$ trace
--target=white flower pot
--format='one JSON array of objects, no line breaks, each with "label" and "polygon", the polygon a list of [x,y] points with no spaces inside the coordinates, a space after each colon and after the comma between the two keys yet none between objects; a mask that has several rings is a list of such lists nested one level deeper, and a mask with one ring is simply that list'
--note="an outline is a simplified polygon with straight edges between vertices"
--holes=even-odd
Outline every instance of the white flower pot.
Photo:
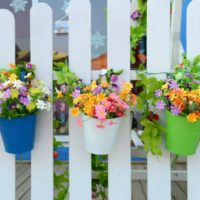
[{"label": "white flower pot", "polygon": [[[96,126],[100,124],[100,121],[94,118],[91,118],[85,115],[82,115],[83,121],[84,139],[85,149],[90,153],[100,155],[104,155],[109,154],[113,151],[118,137],[119,129],[121,124],[122,118],[116,118],[107,120],[103,122],[104,128],[99,128]],[[111,123],[112,121],[112,125],[108,125]]]}]

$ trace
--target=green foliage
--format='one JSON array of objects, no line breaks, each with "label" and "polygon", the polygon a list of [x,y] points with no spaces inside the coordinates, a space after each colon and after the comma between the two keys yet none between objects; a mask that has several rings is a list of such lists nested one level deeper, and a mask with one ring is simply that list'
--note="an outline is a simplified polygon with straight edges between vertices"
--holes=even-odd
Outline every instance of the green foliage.
[{"label": "green foliage", "polygon": [[141,16],[138,20],[137,22],[137,26],[131,26],[130,29],[131,34],[130,38],[131,42],[131,63],[134,64],[136,60],[135,58],[136,50],[138,46],[139,42],[144,35],[145,37],[147,26],[147,0],[139,0],[138,3],[138,10],[141,14]]},{"label": "green foliage", "polygon": [[156,100],[155,93],[156,90],[160,88],[163,83],[163,81],[162,80],[158,80],[154,77],[147,77],[142,73],[140,74],[139,75],[139,80],[137,84],[137,86],[142,86],[143,90],[139,95],[138,97],[137,104],[138,109],[142,111],[142,117],[140,121],[141,124],[144,128],[141,138],[144,144],[144,147],[145,151],[150,152],[154,155],[162,155],[161,148],[160,150],[160,146],[162,143],[162,133],[164,132],[164,128],[162,126],[159,122],[159,121],[152,118],[148,118],[151,113],[155,113],[151,111],[154,109],[154,104]]},{"label": "green foliage", "polygon": [[179,87],[187,89],[198,89],[199,85],[193,81],[196,80],[200,81],[200,55],[196,56],[193,61],[191,61],[185,56],[187,55],[183,55],[183,60],[181,64],[175,67],[174,72],[171,76],[179,85]]},{"label": "green foliage", "polygon": [[104,156],[92,155],[92,169],[96,176],[92,180],[92,190],[95,194],[96,198],[98,198],[102,200],[108,200],[108,198],[106,194],[106,190],[108,187],[108,166],[106,162],[107,156]]}]

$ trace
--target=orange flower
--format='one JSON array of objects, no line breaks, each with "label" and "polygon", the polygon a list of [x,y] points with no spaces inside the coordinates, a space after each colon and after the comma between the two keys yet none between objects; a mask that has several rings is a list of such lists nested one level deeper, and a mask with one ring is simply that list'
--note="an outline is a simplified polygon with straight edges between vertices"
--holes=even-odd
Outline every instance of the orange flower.
[{"label": "orange flower", "polygon": [[77,117],[80,113],[80,112],[79,108],[75,107],[71,109],[71,113],[73,117]]},{"label": "orange flower", "polygon": [[11,63],[8,65],[13,69],[17,68],[16,67],[16,65]]},{"label": "orange flower", "polygon": [[198,118],[198,115],[195,113],[191,113],[187,116],[187,120],[192,123],[196,122]]}]

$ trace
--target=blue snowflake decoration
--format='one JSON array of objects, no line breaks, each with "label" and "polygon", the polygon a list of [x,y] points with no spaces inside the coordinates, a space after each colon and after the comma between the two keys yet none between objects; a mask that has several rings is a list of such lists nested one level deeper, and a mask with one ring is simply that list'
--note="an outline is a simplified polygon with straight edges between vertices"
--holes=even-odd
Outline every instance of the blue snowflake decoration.
[{"label": "blue snowflake decoration", "polygon": [[[62,11],[67,12],[65,11],[69,9],[69,6],[70,0],[64,0],[63,5],[61,8]],[[66,14],[67,14],[67,13],[66,12]]]},{"label": "blue snowflake decoration", "polygon": [[26,4],[29,2],[26,0],[12,0],[10,4],[8,5],[13,8],[15,13],[22,11],[25,11]]},{"label": "blue snowflake decoration", "polygon": [[92,40],[91,38],[92,47],[96,50],[100,48],[100,47],[104,47],[105,45],[106,36],[101,33],[98,31],[96,33],[92,34]]}]

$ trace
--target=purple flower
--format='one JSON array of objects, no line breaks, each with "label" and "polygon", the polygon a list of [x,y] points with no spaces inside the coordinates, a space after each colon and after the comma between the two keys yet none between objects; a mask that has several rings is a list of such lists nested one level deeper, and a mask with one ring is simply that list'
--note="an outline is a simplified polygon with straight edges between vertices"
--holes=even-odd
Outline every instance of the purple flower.
[{"label": "purple flower", "polygon": [[93,91],[94,94],[99,94],[101,92],[102,88],[101,86],[97,86]]},{"label": "purple flower", "polygon": [[2,112],[2,107],[0,107],[0,115]]},{"label": "purple flower", "polygon": [[20,89],[20,94],[24,96],[26,96],[27,88],[26,86],[22,86]]},{"label": "purple flower", "polygon": [[26,68],[30,69],[34,66],[30,63],[27,63],[26,66]]},{"label": "purple flower", "polygon": [[4,93],[3,91],[2,97],[3,99],[7,99],[11,96],[11,92],[10,89],[7,89]]},{"label": "purple flower", "polygon": [[170,89],[173,89],[174,90],[179,88],[179,86],[175,81],[171,81],[171,83],[169,85]]},{"label": "purple flower", "polygon": [[3,102],[2,99],[1,101],[0,99],[0,106]]},{"label": "purple flower", "polygon": [[179,115],[181,112],[180,108],[174,105],[171,106],[171,111],[173,115]]},{"label": "purple flower", "polygon": [[200,81],[196,79],[193,79],[193,83],[200,84]]},{"label": "purple flower", "polygon": [[190,73],[186,73],[185,76],[191,78],[192,78],[192,75]]},{"label": "purple flower", "polygon": [[118,76],[116,75],[112,75],[111,77],[111,81],[114,82],[118,81]]},{"label": "purple flower", "polygon": [[3,83],[0,83],[0,90],[2,90],[4,88]]},{"label": "purple flower", "polygon": [[161,97],[162,93],[163,92],[159,89],[155,91],[155,96],[158,97],[156,98]]},{"label": "purple flower", "polygon": [[16,103],[12,103],[10,104],[9,105],[9,110],[11,110],[15,108],[16,108],[17,103],[16,105]]},{"label": "purple flower", "polygon": [[61,91],[64,93],[68,92],[67,91],[67,88],[64,84],[60,86]]},{"label": "purple flower", "polygon": [[156,107],[158,110],[163,110],[166,104],[161,100],[159,100],[158,102],[157,100]]},{"label": "purple flower", "polygon": [[118,93],[119,91],[119,86],[116,84],[112,84],[112,89],[114,93]]},{"label": "purple flower", "polygon": [[73,99],[74,98],[77,98],[80,94],[80,90],[75,89],[72,94]]},{"label": "purple flower", "polygon": [[27,97],[25,97],[21,96],[20,98],[20,102],[25,105],[28,105],[30,103]]},{"label": "purple flower", "polygon": [[131,16],[131,19],[134,20],[138,20],[141,16],[141,12],[138,10],[137,10],[133,12]]}]

